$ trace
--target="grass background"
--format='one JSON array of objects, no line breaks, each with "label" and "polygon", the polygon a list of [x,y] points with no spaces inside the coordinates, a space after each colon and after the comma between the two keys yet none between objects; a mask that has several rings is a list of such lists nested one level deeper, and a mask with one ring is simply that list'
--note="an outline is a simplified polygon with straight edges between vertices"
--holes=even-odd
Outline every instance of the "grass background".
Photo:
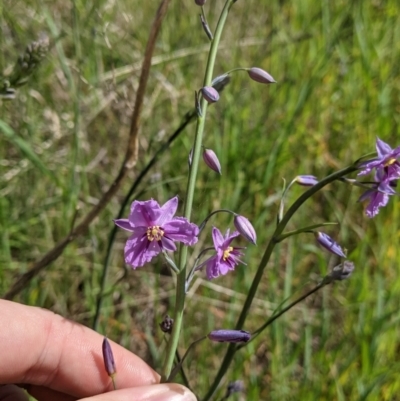
[{"label": "grass background", "polygon": [[[204,145],[217,152],[222,166],[222,178],[201,165],[192,220],[199,223],[212,210],[226,207],[249,217],[258,232],[258,247],[248,246],[245,266],[237,267],[235,274],[209,282],[199,275],[188,297],[185,325],[180,348],[182,353],[194,339],[215,328],[233,326],[263,250],[274,228],[283,178],[290,180],[298,174],[314,174],[321,178],[373,150],[377,134],[394,147],[399,145],[400,37],[400,6],[397,0],[315,1],[237,1],[230,14],[216,65],[215,76],[231,68],[258,66],[270,72],[279,83],[268,87],[249,80],[245,72],[234,74],[220,101],[209,109]],[[0,289],[3,295],[18,275],[68,233],[72,225],[96,203],[115,177],[124,156],[139,68],[157,3],[145,1],[31,1],[4,0],[1,10],[1,70],[7,75],[24,47],[45,31],[52,44],[46,59],[13,101],[2,101],[0,112],[0,227],[1,242]],[[372,221],[365,217],[362,204],[356,202],[361,191],[336,182],[303,206],[287,228],[291,229],[326,221],[339,221],[341,226],[326,230],[347,248],[357,268],[351,280],[327,287],[280,319],[237,356],[226,380],[244,379],[247,394],[231,399],[268,400],[399,400],[400,330],[399,227],[399,209],[397,197]],[[20,302],[45,307],[88,326],[92,324],[109,234],[121,203],[136,175],[193,106],[193,91],[201,86],[208,46],[198,18],[199,10],[192,1],[172,1],[159,38],[144,107],[140,140],[140,155],[137,169],[86,234],[75,241],[15,299]],[[157,325],[166,312],[172,314],[174,284],[161,258],[136,271],[124,271],[123,248],[127,235],[121,231],[114,246],[99,330],[144,358],[157,369],[166,343]],[[259,326],[285,298],[311,286],[337,261],[315,245],[311,235],[303,234],[281,243],[273,255],[247,322],[249,331]],[[157,199],[161,204],[174,195],[184,199],[188,157],[195,129],[191,124],[163,156],[132,198]],[[187,361],[186,369],[195,393],[203,396],[219,365],[226,345],[201,344]],[[214,27],[224,2],[208,1],[205,8],[210,26]],[[223,230],[233,224],[226,214],[211,220]],[[29,146],[40,161],[39,165],[21,151],[21,143]],[[198,250],[212,243],[209,233],[201,237]],[[304,189],[293,187],[288,200],[293,201]]]}]

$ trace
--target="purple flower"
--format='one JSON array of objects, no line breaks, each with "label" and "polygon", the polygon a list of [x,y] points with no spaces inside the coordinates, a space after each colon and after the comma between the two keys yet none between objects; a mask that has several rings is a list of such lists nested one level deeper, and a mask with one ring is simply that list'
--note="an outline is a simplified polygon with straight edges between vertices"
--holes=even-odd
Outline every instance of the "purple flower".
[{"label": "purple flower", "polygon": [[314,234],[316,238],[317,242],[330,252],[335,254],[341,257],[346,258],[346,256],[342,249],[340,245],[333,240],[330,236],[325,233],[317,231]]},{"label": "purple flower", "polygon": [[394,149],[393,149],[386,143],[378,138],[376,140],[376,149],[378,157],[372,160],[362,163],[360,167],[362,169],[358,175],[365,175],[371,172],[374,167],[377,171],[384,170],[388,179],[390,180],[399,179],[400,177],[400,164],[397,159],[400,157],[400,146]]},{"label": "purple flower", "polygon": [[203,154],[203,159],[207,166],[213,170],[221,175],[221,166],[218,158],[214,151],[210,149],[204,149]]},{"label": "purple flower", "polygon": [[238,232],[250,242],[256,245],[257,236],[254,228],[250,222],[246,217],[239,215],[235,215],[234,220],[234,224]]},{"label": "purple flower", "polygon": [[230,270],[234,270],[236,265],[240,263],[245,263],[240,260],[240,257],[244,254],[239,250],[245,248],[238,248],[230,246],[230,244],[235,237],[239,236],[239,232],[235,232],[230,235],[229,228],[227,231],[224,238],[220,231],[215,227],[213,227],[212,232],[214,247],[217,253],[217,254],[211,257],[198,267],[198,269],[205,265],[206,265],[206,270],[207,278],[210,280],[219,276],[220,275],[226,275]]},{"label": "purple flower", "polygon": [[221,329],[219,330],[215,330],[210,332],[207,336],[210,340],[218,342],[243,343],[247,342],[251,339],[251,335],[249,332],[242,330],[229,330]]},{"label": "purple flower", "polygon": [[194,245],[197,241],[197,237],[199,230],[195,224],[189,222],[186,218],[180,217],[173,217],[176,212],[178,204],[178,198],[174,197],[168,201],[161,207],[156,201],[152,199],[148,201],[134,201],[131,206],[131,211],[128,219],[120,219],[114,221],[116,225],[124,229],[133,233],[125,245],[125,262],[135,268],[142,266],[163,251],[175,251],[176,249],[174,242],[181,242],[186,245]]},{"label": "purple flower", "polygon": [[396,184],[396,181],[389,178],[384,170],[381,169],[376,171],[375,178],[375,182],[372,188],[363,193],[357,201],[363,201],[369,199],[369,203],[366,208],[365,212],[368,217],[372,218],[378,214],[380,208],[386,206],[389,200],[389,196],[396,193],[392,186]]},{"label": "purple flower", "polygon": [[112,350],[109,342],[105,336],[102,344],[102,348],[103,358],[105,369],[107,373],[110,377],[114,376],[117,372],[115,363]]}]

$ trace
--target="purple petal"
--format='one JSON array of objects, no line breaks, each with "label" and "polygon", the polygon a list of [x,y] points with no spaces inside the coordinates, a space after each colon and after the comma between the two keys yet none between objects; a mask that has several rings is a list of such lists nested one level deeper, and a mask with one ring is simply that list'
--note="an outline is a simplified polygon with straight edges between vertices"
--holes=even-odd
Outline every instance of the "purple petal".
[{"label": "purple petal", "polygon": [[220,261],[218,265],[220,275],[226,275],[229,271],[234,270],[235,265],[230,263],[229,259],[225,260],[227,261],[221,260]]},{"label": "purple petal", "polygon": [[229,228],[226,233],[224,241],[222,245],[222,248],[225,249],[229,247],[232,240],[240,235],[241,234],[237,231],[235,231],[231,234],[229,234]]},{"label": "purple petal", "polygon": [[222,247],[222,246],[224,242],[224,238],[221,233],[219,229],[215,227],[213,227],[212,232],[212,236],[215,249],[218,250],[218,248]]},{"label": "purple petal", "polygon": [[159,203],[152,199],[148,201],[134,201],[131,206],[131,212],[129,216],[129,220],[131,223],[132,227],[146,227],[153,226],[161,214],[161,209]]},{"label": "purple petal", "polygon": [[144,265],[161,252],[161,248],[157,241],[148,241],[147,237],[142,235],[138,237],[136,231],[128,240],[125,246],[125,262],[130,265],[135,269]]},{"label": "purple petal", "polygon": [[187,245],[194,245],[198,240],[197,236],[199,232],[199,228],[193,223],[188,222],[187,218],[180,217],[176,217],[162,226],[166,236],[172,240],[181,242]]},{"label": "purple petal", "polygon": [[164,250],[173,252],[177,249],[174,243],[174,241],[164,236],[161,240],[162,246]]},{"label": "purple petal", "polygon": [[389,195],[381,192],[374,191],[374,193],[370,195],[370,202],[367,207],[365,212],[367,216],[371,218],[375,216],[379,213],[379,209],[382,207],[386,206],[389,200]]},{"label": "purple petal", "polygon": [[216,256],[209,258],[206,264],[206,270],[207,278],[210,280],[216,278],[220,275],[219,270],[219,265],[217,256]]},{"label": "purple petal", "polygon": [[133,229],[128,219],[118,219],[114,220],[114,222],[117,226],[128,231],[133,232]]},{"label": "purple petal", "polygon": [[392,152],[392,148],[386,143],[379,138],[377,136],[376,143],[376,147],[377,153],[379,158],[383,158],[388,154]]},{"label": "purple petal", "polygon": [[160,209],[160,214],[156,221],[155,220],[156,225],[163,226],[172,219],[175,214],[177,210],[178,204],[178,199],[179,198],[175,197],[166,202]]}]

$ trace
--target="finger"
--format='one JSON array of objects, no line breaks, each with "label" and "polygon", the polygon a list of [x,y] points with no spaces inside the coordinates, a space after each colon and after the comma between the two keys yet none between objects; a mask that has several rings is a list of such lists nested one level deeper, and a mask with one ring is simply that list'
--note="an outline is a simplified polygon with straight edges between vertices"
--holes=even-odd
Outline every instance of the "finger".
[{"label": "finger", "polygon": [[50,389],[46,387],[36,386],[29,386],[25,386],[25,387],[29,394],[39,401],[76,401],[77,397],[58,392],[58,391]]},{"label": "finger", "polygon": [[193,393],[186,388],[178,384],[171,383],[169,384],[162,384],[132,388],[128,389],[113,391],[92,397],[79,400],[81,401],[133,401],[131,400],[140,401],[197,401],[197,400]]},{"label": "finger", "polygon": [[10,385],[12,384],[8,385],[0,386],[0,401],[29,401],[29,399],[25,391],[17,386],[15,385]]},{"label": "finger", "polygon": [[[0,372],[0,383],[27,383],[47,387],[60,392],[78,397],[83,397],[104,392],[112,388],[111,382],[104,369],[101,347],[103,339],[101,335],[85,327],[42,309],[22,305],[0,299],[0,353],[1,357]],[[157,383],[160,377],[141,359],[115,343],[110,341],[117,368],[116,382],[119,389]]]}]

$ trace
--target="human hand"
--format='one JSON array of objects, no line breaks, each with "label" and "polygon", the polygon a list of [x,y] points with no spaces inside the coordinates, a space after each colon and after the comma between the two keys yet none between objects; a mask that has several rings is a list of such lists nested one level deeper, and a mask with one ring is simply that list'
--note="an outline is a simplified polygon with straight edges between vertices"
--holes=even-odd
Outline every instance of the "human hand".
[{"label": "human hand", "polygon": [[196,397],[183,386],[176,384],[159,384],[159,375],[137,356],[117,344],[110,342],[118,371],[115,378],[118,390],[112,391],[112,382],[105,371],[102,353],[102,345],[103,337],[98,333],[44,309],[27,306],[7,301],[0,300],[0,401],[28,401],[27,395],[21,388],[13,384],[17,383],[39,401],[134,401],[196,401]]}]

